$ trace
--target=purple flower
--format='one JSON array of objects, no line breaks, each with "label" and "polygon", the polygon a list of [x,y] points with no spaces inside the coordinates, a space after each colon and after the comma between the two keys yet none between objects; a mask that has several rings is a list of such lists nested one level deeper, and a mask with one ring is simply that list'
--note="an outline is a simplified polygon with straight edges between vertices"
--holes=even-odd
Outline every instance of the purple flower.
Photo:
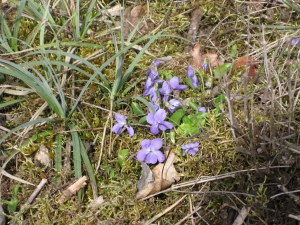
[{"label": "purple flower", "polygon": [[294,46],[298,44],[299,40],[298,38],[292,38],[291,43],[292,46]]},{"label": "purple flower", "polygon": [[169,96],[172,92],[172,91],[168,82],[164,81],[162,85],[162,88],[159,89],[160,94],[164,95],[163,96],[163,100],[165,101],[168,101]]},{"label": "purple flower", "polygon": [[[151,102],[150,103],[153,107],[156,112],[158,109],[160,109],[160,106],[155,104],[156,103]],[[150,108],[149,111],[151,112]]]},{"label": "purple flower", "polygon": [[146,139],[141,142],[142,149],[137,153],[137,160],[141,162],[144,161],[147,163],[151,164],[155,164],[157,161],[162,162],[166,159],[165,158],[164,154],[160,151],[159,150],[162,146],[163,142],[162,139],[158,138],[152,140],[148,140]]},{"label": "purple flower", "polygon": [[181,106],[181,102],[179,100],[175,99],[171,99],[170,101],[166,103],[166,106],[171,113],[174,113],[175,110]]},{"label": "purple flower", "polygon": [[185,85],[181,85],[179,84],[180,80],[177,76],[174,76],[174,77],[170,79],[169,83],[172,89],[175,90],[183,90],[187,88],[187,86]]},{"label": "purple flower", "polygon": [[206,63],[202,62],[201,65],[202,68],[206,71],[209,67],[210,66]]},{"label": "purple flower", "polygon": [[149,76],[151,80],[154,81],[158,79],[158,74],[155,70],[150,68],[147,72],[146,75],[148,78]]},{"label": "purple flower", "polygon": [[199,107],[198,110],[198,112],[202,112],[205,113],[206,112],[206,108],[204,107]]},{"label": "purple flower", "polygon": [[194,72],[194,69],[189,65],[191,64],[188,64],[187,75],[188,78],[190,78],[195,89],[196,88],[197,88],[199,81],[197,77]]},{"label": "purple flower", "polygon": [[152,65],[155,67],[159,67],[157,66],[161,64],[161,61],[159,60],[154,60],[152,63]]},{"label": "purple flower", "polygon": [[115,118],[118,123],[113,126],[112,131],[117,134],[120,135],[121,135],[123,127],[125,127],[126,128],[128,132],[130,137],[132,137],[134,135],[134,131],[132,127],[127,125],[126,121],[126,117],[122,115],[116,113],[115,116]]},{"label": "purple flower", "polygon": [[155,102],[156,101],[158,97],[157,94],[157,90],[156,85],[153,86],[144,91],[143,95],[145,96],[149,95],[151,100],[151,102]]},{"label": "purple flower", "polygon": [[195,155],[198,150],[199,143],[197,142],[193,143],[189,143],[185,145],[181,145],[181,147],[184,151],[190,155]]},{"label": "purple flower", "polygon": [[146,117],[147,122],[152,125],[151,126],[150,129],[151,133],[155,135],[158,134],[159,130],[163,130],[162,131],[169,129],[172,129],[173,127],[173,126],[170,122],[164,121],[166,117],[166,111],[162,109],[159,109],[157,112],[153,113],[150,112]]}]

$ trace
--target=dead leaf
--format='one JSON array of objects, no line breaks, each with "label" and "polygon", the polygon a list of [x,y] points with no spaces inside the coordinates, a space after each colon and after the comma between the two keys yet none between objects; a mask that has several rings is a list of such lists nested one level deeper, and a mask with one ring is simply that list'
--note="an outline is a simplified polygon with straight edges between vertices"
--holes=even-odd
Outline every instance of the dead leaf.
[{"label": "dead leaf", "polygon": [[138,200],[144,198],[149,195],[154,194],[158,192],[171,186],[175,181],[179,181],[180,177],[175,168],[173,164],[175,161],[176,157],[174,153],[172,152],[171,151],[165,163],[159,163],[152,171],[154,178],[154,182],[147,183],[141,190],[140,189],[136,195],[136,199]]},{"label": "dead leaf", "polygon": [[41,144],[39,149],[35,155],[34,158],[34,162],[35,166],[42,168],[46,167],[50,167],[51,165],[51,160],[49,154],[49,150],[42,144]]},{"label": "dead leaf", "polygon": [[217,54],[207,53],[202,55],[200,51],[201,50],[201,46],[199,44],[195,45],[195,46],[191,52],[191,56],[193,57],[193,61],[192,65],[198,69],[201,70],[203,70],[202,63],[208,63],[210,67],[216,67],[220,66],[224,64],[224,61],[223,61],[219,59]]},{"label": "dead leaf", "polygon": [[[202,9],[199,6],[195,8],[192,13],[192,17],[189,30],[187,35],[187,39],[191,41],[192,44],[194,44],[197,36],[197,34],[199,27],[201,19],[204,13]],[[184,48],[184,52],[187,53],[191,52],[192,48],[192,46],[193,45],[189,44]]]},{"label": "dead leaf", "polygon": [[137,187],[138,191],[142,190],[147,184],[154,181],[153,173],[152,172],[149,166],[144,162],[142,162],[142,174],[137,184]]},{"label": "dead leaf", "polygon": [[206,55],[205,53],[202,57],[205,62],[206,58],[208,61],[210,66],[212,67],[216,67],[220,66],[224,64],[224,61],[223,61],[219,59],[217,54],[206,53]]},{"label": "dead leaf", "polygon": [[[131,7],[126,8],[124,12],[124,36],[127,40],[127,38],[134,28],[143,17],[145,14],[146,13],[143,7],[144,6],[139,5],[133,8]],[[144,34],[147,30],[147,24],[145,21],[140,23],[138,28],[137,31],[140,34]]]},{"label": "dead leaf", "polygon": [[258,63],[250,56],[243,56],[236,60],[233,66],[233,69],[238,69],[238,68],[243,66],[243,72],[247,71],[246,70],[246,67],[250,67],[248,73],[248,77],[249,77],[253,78],[256,74],[256,68],[258,67]]},{"label": "dead leaf", "polygon": [[93,200],[92,202],[88,204],[88,208],[92,208],[95,209],[102,205],[104,202],[104,200],[102,196],[99,196],[99,197]]},{"label": "dead leaf", "polygon": [[202,69],[201,65],[203,61],[203,60],[200,50],[201,50],[201,46],[198,44],[196,45],[195,45],[193,49],[190,54],[191,54],[192,58],[193,56],[193,61],[192,65],[198,68],[198,69]]},{"label": "dead leaf", "polygon": [[175,154],[172,152],[171,151],[165,163],[160,163],[152,170],[154,177],[155,180],[160,179],[166,180],[174,183],[175,181],[179,181],[180,179],[180,177],[175,168],[173,164],[176,158]]},{"label": "dead leaf", "polygon": [[34,106],[38,105],[39,107],[41,105],[46,101],[42,98],[38,98],[34,100],[33,104]]}]

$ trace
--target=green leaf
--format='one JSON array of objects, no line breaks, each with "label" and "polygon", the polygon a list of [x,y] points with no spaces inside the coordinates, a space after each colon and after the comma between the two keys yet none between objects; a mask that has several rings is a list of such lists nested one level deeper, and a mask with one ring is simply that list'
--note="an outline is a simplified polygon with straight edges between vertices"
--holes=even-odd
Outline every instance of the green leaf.
[{"label": "green leaf", "polygon": [[139,119],[139,123],[143,124],[146,123],[147,119],[146,121],[146,116],[143,116],[143,117]]},{"label": "green leaf", "polygon": [[233,58],[233,57],[237,56],[238,53],[237,46],[235,43],[231,48],[230,56]]},{"label": "green leaf", "polygon": [[124,150],[120,150],[118,153],[118,162],[121,167],[125,166],[124,165],[124,162],[129,154],[129,150],[127,149],[122,149]]},{"label": "green leaf", "polygon": [[135,114],[140,116],[141,115],[145,115],[145,113],[142,109],[140,105],[136,102],[132,102],[132,107],[133,111]]},{"label": "green leaf", "polygon": [[218,67],[213,70],[214,76],[217,79],[221,79],[226,72],[230,71],[232,64],[233,63],[224,63],[224,64]]},{"label": "green leaf", "polygon": [[194,102],[189,102],[189,106],[193,109],[197,111],[198,111],[199,105]]},{"label": "green leaf", "polygon": [[197,88],[194,88],[193,84],[190,78],[184,78],[183,80],[190,88],[195,89]]},{"label": "green leaf", "polygon": [[193,124],[188,123],[185,123],[181,124],[178,128],[178,132],[182,135],[186,136],[191,135],[189,136],[196,135],[200,131],[198,127],[193,126]]},{"label": "green leaf", "polygon": [[184,109],[178,109],[178,110],[174,112],[170,118],[170,122],[175,126],[181,125],[180,124],[181,120],[185,114],[185,113]]},{"label": "green leaf", "polygon": [[8,204],[7,207],[10,212],[15,212],[18,204],[19,202],[19,200],[15,200],[17,199],[13,200],[12,200],[6,203]]},{"label": "green leaf", "polygon": [[220,103],[224,103],[225,101],[226,100],[224,95],[222,94],[220,94],[214,101],[214,105],[216,108],[220,106],[219,105]]},{"label": "green leaf", "polygon": [[0,108],[2,108],[18,103],[24,101],[23,99],[15,99],[17,100],[13,100],[8,102],[2,103],[0,104]]}]

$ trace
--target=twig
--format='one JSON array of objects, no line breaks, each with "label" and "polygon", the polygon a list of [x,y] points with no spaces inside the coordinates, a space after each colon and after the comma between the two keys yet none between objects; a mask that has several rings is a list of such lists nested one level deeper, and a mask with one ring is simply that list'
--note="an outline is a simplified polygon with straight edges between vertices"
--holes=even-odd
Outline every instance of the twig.
[{"label": "twig", "polygon": [[251,208],[252,207],[243,206],[243,207],[239,214],[232,225],[241,225],[245,222],[244,221],[248,214]]},{"label": "twig", "polygon": [[287,216],[296,220],[300,221],[300,215],[294,215],[290,214]]},{"label": "twig", "polygon": [[26,203],[24,203],[30,205],[32,202],[36,197],[43,187],[47,182],[48,180],[43,178],[39,184],[31,195],[28,199]]},{"label": "twig", "polygon": [[149,225],[151,224],[156,220],[171,210],[179,204],[187,195],[184,195],[184,196],[174,203],[174,204],[167,208],[162,212],[156,215],[152,218],[144,223],[144,225]]},{"label": "twig", "polygon": [[265,167],[253,169],[249,169],[232,172],[227,173],[210,177],[201,177],[198,179],[191,181],[186,182],[176,185],[174,185],[169,188],[164,190],[148,196],[140,200],[145,200],[160,194],[175,190],[185,187],[192,186],[198,184],[214,181],[223,179],[231,177],[232,178],[234,178],[236,174],[247,172],[263,170],[270,169],[286,168],[290,168],[290,166],[273,166],[269,167]]}]

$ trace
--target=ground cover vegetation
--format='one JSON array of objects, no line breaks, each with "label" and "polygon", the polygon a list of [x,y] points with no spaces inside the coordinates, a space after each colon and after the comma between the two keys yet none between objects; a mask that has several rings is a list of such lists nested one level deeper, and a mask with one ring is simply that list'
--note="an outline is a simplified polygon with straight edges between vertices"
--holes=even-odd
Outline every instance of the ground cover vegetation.
[{"label": "ground cover vegetation", "polygon": [[300,219],[299,182],[300,100],[299,70],[300,6],[296,1],[287,0],[251,1],[144,1],[129,2],[107,1],[84,1],[2,0],[0,11],[0,70],[1,94],[0,113],[1,147],[0,224],[244,224],[297,224]]}]

